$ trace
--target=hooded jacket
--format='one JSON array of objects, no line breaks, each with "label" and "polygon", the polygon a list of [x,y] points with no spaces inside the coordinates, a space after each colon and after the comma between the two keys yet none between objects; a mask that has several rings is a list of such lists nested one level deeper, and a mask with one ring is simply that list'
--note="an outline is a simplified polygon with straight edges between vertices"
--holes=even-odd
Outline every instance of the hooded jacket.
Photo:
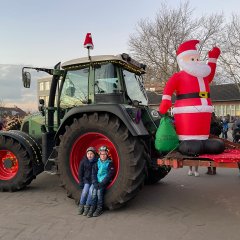
[{"label": "hooded jacket", "polygon": [[97,162],[94,164],[92,172],[92,184],[98,184],[99,189],[100,188],[104,188],[107,187],[107,186],[112,179],[114,174],[114,168],[112,160],[108,158],[107,160],[103,161],[100,160],[100,157]]},{"label": "hooded jacket", "polygon": [[95,156],[91,161],[87,158],[86,154],[81,161],[79,168],[79,180],[81,185],[86,183],[91,184],[92,182],[92,169],[93,165],[97,162],[97,158]]}]

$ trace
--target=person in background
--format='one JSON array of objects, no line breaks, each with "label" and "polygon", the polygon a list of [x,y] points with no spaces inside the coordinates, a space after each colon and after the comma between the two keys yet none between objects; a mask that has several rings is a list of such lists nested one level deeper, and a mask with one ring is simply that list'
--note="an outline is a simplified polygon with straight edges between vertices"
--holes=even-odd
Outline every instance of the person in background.
[{"label": "person in background", "polygon": [[226,118],[224,117],[222,121],[222,138],[227,139],[228,138],[227,134],[228,130],[228,122]]},{"label": "person in background", "polygon": [[193,173],[193,167],[191,166],[189,166],[188,176],[192,176],[195,175],[193,176],[198,177],[200,175],[198,171],[198,166],[195,166],[195,169]]},{"label": "person in background", "polygon": [[79,168],[79,173],[80,189],[82,189],[81,195],[80,198],[78,213],[79,215],[83,214],[85,216],[87,215],[90,208],[92,197],[93,186],[92,183],[92,170],[93,166],[97,161],[96,150],[94,147],[90,147],[86,150],[86,154],[81,161]]},{"label": "person in background", "polygon": [[238,117],[236,117],[235,121],[233,123],[232,128],[232,132],[233,142],[237,142],[235,143],[239,142],[240,138],[240,118]]},{"label": "person in background", "polygon": [[[219,137],[221,134],[222,130],[222,126],[221,122],[216,116],[214,112],[212,112],[211,122],[210,129],[210,133],[211,135]],[[216,173],[216,167],[208,167],[208,169],[206,173],[207,174],[211,175],[215,175]]]},{"label": "person in background", "polygon": [[222,126],[221,122],[216,116],[214,112],[212,112],[211,121],[210,129],[210,133],[211,135],[219,137],[221,135],[222,131]]},{"label": "person in background", "polygon": [[206,174],[211,175],[216,175],[216,167],[208,167],[208,172],[207,170]]}]

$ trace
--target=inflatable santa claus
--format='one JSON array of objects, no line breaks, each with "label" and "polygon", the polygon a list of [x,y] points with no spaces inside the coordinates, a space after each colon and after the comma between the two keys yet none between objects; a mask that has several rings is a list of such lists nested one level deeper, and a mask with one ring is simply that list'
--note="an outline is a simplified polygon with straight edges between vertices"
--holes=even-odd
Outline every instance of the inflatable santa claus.
[{"label": "inflatable santa claus", "polygon": [[218,47],[214,47],[208,54],[208,64],[198,60],[200,56],[196,46],[199,42],[198,40],[189,40],[180,45],[177,51],[177,61],[181,71],[174,74],[168,81],[164,89],[161,103],[159,107],[160,113],[165,114],[172,105],[171,98],[174,92],[176,95],[176,101],[174,105],[173,112],[175,120],[176,130],[180,141],[182,141],[179,147],[181,153],[191,155],[197,155],[203,153],[218,153],[224,151],[224,146],[222,142],[217,139],[208,141],[210,129],[211,116],[213,109],[210,97],[210,89],[209,85],[213,79],[215,74],[217,60],[220,54],[220,50]]}]

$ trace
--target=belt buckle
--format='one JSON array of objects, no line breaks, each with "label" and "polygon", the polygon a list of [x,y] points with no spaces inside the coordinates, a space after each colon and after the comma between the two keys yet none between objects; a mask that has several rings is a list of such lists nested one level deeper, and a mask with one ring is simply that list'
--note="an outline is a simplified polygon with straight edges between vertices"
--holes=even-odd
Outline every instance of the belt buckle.
[{"label": "belt buckle", "polygon": [[199,96],[202,98],[208,98],[208,92],[199,92]]}]

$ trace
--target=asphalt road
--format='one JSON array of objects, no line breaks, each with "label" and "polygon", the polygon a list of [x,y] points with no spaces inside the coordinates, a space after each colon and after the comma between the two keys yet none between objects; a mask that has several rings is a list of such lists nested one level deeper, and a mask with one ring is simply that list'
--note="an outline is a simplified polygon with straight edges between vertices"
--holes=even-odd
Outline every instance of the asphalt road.
[{"label": "asphalt road", "polygon": [[65,190],[60,187],[58,177],[42,173],[26,190],[12,193],[0,193],[0,239],[9,240],[13,239],[20,240],[33,240],[40,239],[44,240],[67,239],[86,240],[90,239],[117,240],[133,239],[144,240],[154,240],[158,239],[165,240],[216,240],[240,240],[240,194],[239,189],[240,179],[237,169],[217,169],[217,175],[211,176],[205,174],[206,168],[200,168],[200,177],[187,176],[187,168],[180,169],[172,170],[167,177],[155,185],[149,186],[145,186],[141,192],[125,207],[121,209],[113,211],[105,211],[99,218],[89,218],[77,215],[77,207],[72,199],[69,199],[66,195]]}]

